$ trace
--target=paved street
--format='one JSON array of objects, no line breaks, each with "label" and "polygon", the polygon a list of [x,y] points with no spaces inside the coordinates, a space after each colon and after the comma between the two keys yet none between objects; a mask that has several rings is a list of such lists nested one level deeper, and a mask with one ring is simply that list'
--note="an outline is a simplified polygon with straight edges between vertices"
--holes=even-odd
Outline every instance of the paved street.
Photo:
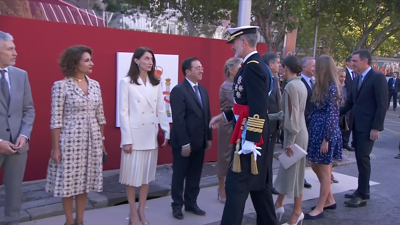
[{"label": "paved street", "polygon": [[[389,225],[400,224],[400,192],[399,188],[400,178],[400,160],[393,157],[399,153],[398,149],[400,138],[400,124],[399,111],[395,112],[390,109],[387,113],[385,124],[385,131],[382,132],[380,138],[375,144],[373,152],[376,158],[372,162],[372,169],[371,180],[380,184],[371,186],[371,198],[368,202],[366,207],[360,208],[346,208],[343,203],[345,201],[344,194],[349,192],[333,194],[339,207],[334,211],[327,211],[324,219],[313,221],[304,221],[303,225],[346,225],[350,224],[357,225]],[[349,164],[334,168],[334,172],[356,177],[358,174],[356,164]],[[255,225],[255,214],[251,213],[246,215],[243,221],[243,225]],[[303,201],[303,212],[309,212],[311,207],[317,203],[317,199]],[[286,222],[294,205],[290,204],[285,206],[286,213],[282,219],[282,222]],[[220,223],[216,222],[207,225],[216,225]]]},{"label": "paved street", "polygon": [[[398,146],[400,138],[400,126],[399,112],[388,111],[385,126],[385,130],[381,134],[380,139],[376,142],[372,159],[371,198],[366,207],[355,209],[345,207],[343,203],[345,201],[344,194],[349,192],[357,187],[357,171],[356,164],[352,163],[335,167],[334,172],[340,183],[332,185],[332,190],[338,205],[338,209],[330,212],[326,212],[324,219],[313,221],[303,221],[305,225],[327,224],[344,225],[350,224],[363,225],[367,224],[376,225],[385,225],[400,224],[400,191],[398,190],[400,179],[400,160],[394,159],[394,157],[398,152]],[[169,196],[149,200],[147,204],[146,214],[151,224],[158,225],[184,225],[188,224],[195,225],[215,225],[219,224],[220,217],[224,206],[216,200],[216,186],[208,187],[204,186],[200,193],[198,204],[207,211],[207,216],[201,217],[185,213],[185,220],[178,221],[172,218],[170,206],[171,201]],[[85,224],[91,224],[95,225],[106,224],[127,224],[128,206],[127,204],[117,206],[91,210],[87,211],[85,217]],[[305,213],[310,211],[310,208],[316,204],[319,193],[319,183],[314,173],[308,168],[306,171],[306,178],[313,185],[313,189],[306,189],[304,193],[303,210]],[[255,214],[250,199],[246,204],[245,214],[242,225],[255,225]],[[62,215],[23,223],[25,225],[31,225],[35,224],[48,225],[61,223],[65,220]],[[286,212],[282,219],[282,223],[286,222],[290,214],[292,207],[293,200],[288,198],[285,202],[285,208]],[[350,157],[349,162],[354,161],[351,157],[351,153],[345,151],[346,155]]]}]

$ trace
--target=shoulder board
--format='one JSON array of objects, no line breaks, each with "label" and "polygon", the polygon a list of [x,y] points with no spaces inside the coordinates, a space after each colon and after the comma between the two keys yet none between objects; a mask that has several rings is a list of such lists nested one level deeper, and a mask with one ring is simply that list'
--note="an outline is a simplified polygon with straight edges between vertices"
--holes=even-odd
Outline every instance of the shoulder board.
[{"label": "shoulder board", "polygon": [[252,61],[247,62],[247,64],[254,63],[260,64],[259,63],[259,62],[255,60],[250,60]]}]

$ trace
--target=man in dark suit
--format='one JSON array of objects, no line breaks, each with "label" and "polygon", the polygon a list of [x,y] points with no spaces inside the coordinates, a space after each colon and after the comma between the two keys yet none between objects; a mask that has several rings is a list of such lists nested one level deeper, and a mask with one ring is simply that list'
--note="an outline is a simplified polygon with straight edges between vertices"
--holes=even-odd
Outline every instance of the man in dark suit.
[{"label": "man in dark suit", "polygon": [[268,117],[267,113],[268,107],[268,93],[270,90],[270,76],[268,67],[263,61],[260,55],[256,50],[256,46],[258,38],[257,34],[258,26],[242,26],[244,27],[231,28],[227,29],[231,36],[227,43],[233,43],[232,48],[236,56],[244,59],[243,65],[236,75],[233,86],[234,100],[234,106],[232,110],[229,110],[215,117],[211,120],[210,124],[214,129],[222,120],[230,121],[234,121],[234,130],[231,141],[234,145],[232,156],[232,166],[229,168],[226,179],[226,195],[227,197],[221,222],[221,225],[236,225],[242,223],[246,200],[250,194],[253,205],[257,214],[257,225],[277,225],[277,220],[271,191],[272,187],[272,178],[269,177],[272,169],[271,159],[273,152],[268,150],[268,143],[270,139]]},{"label": "man in dark suit", "polygon": [[[272,74],[272,89],[270,92],[268,100],[268,114],[273,114],[277,113],[282,110],[281,107],[281,97],[279,81],[278,77],[278,73],[280,65],[280,59],[279,55],[278,55],[273,52],[269,52],[262,56],[263,60],[270,70]],[[280,120],[269,120],[269,124],[270,138],[269,142],[268,151],[274,152],[274,149],[277,138],[278,132],[280,128]],[[279,193],[272,187],[272,194],[278,195]],[[269,179],[270,177],[271,181],[266,181],[272,183],[272,170],[270,170]],[[270,163],[273,164],[273,154],[271,154]]]},{"label": "man in dark suit", "polygon": [[[312,111],[314,106],[313,102],[311,101],[314,83],[312,79],[314,75],[315,71],[315,59],[311,57],[306,56],[301,59],[302,68],[301,79],[307,89],[307,98],[305,111],[305,115],[306,125],[308,129],[309,124],[309,120],[308,118]],[[305,179],[304,186],[306,188],[311,188],[312,186]]]},{"label": "man in dark suit", "polygon": [[397,71],[391,76],[393,77],[388,80],[388,110],[389,108],[391,99],[393,98],[393,111],[396,111],[397,105],[397,96],[399,92],[400,88],[400,82]]},{"label": "man in dark suit", "polygon": [[[346,63],[347,67],[346,68],[346,72],[345,87],[348,95],[351,93],[353,82],[357,75],[355,71],[353,71],[351,63],[351,58],[353,57],[349,56],[351,57],[346,58]],[[348,117],[349,121],[348,122],[349,130],[346,131],[342,131],[342,134],[343,148],[349,151],[354,151],[354,142],[353,140],[350,147],[349,142],[349,141],[352,128],[352,122],[353,116],[351,110],[350,110],[348,114],[349,115]]]},{"label": "man in dark suit", "polygon": [[359,75],[355,78],[352,89],[344,107],[340,109],[340,114],[343,115],[352,109],[354,117],[352,130],[354,139],[355,151],[359,175],[358,176],[358,188],[354,193],[345,195],[346,198],[351,198],[351,200],[345,202],[348,207],[358,207],[366,205],[366,200],[369,199],[369,186],[371,170],[370,156],[374,143],[379,137],[379,132],[383,130],[388,99],[386,78],[381,73],[374,71],[371,67],[372,56],[368,50],[362,49],[354,52],[351,60],[354,71]]},{"label": "man in dark suit", "polygon": [[[182,64],[182,71],[185,77],[183,81],[174,87],[170,95],[170,100],[173,122],[171,131],[170,144],[172,148],[173,158],[173,171],[171,188],[172,206],[173,216],[177,219],[183,219],[182,206],[185,205],[185,211],[189,211],[197,215],[206,215],[205,211],[199,208],[197,204],[197,199],[200,189],[199,185],[201,177],[202,169],[205,155],[205,151],[211,147],[212,133],[209,124],[211,118],[208,93],[204,87],[197,83],[202,79],[203,69],[202,65],[198,59],[193,57],[184,60]],[[185,190],[183,190],[184,184],[185,179]]]}]

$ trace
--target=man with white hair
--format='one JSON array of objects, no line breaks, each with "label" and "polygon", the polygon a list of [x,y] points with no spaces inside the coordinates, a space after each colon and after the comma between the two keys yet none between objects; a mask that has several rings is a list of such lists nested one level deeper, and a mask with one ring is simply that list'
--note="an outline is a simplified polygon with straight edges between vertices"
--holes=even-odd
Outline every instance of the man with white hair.
[{"label": "man with white hair", "polygon": [[267,66],[263,61],[260,55],[256,50],[256,46],[258,39],[257,31],[259,27],[253,26],[244,26],[227,29],[231,36],[227,43],[232,43],[232,49],[237,57],[243,58],[244,62],[241,68],[238,72],[233,84],[234,106],[232,110],[229,110],[213,118],[209,124],[215,129],[222,120],[233,121],[235,125],[231,141],[234,146],[232,157],[232,162],[227,174],[226,181],[226,200],[221,225],[234,225],[242,223],[243,215],[245,204],[249,194],[252,200],[257,216],[257,225],[276,225],[277,223],[272,195],[272,179],[268,177],[273,174],[268,171],[272,170],[272,164],[269,159],[271,158],[272,151],[268,151],[269,133],[269,124],[267,112],[268,108],[268,95],[270,87],[270,79],[271,75]]},{"label": "man with white hair", "polygon": [[18,68],[14,67],[17,55],[16,49],[13,41],[13,37],[8,33],[0,31],[0,125],[0,166],[3,170],[3,178],[5,189],[5,224],[19,224],[20,216],[19,214],[21,206],[21,191],[27,158],[27,152],[29,148],[29,142],[35,115],[30,85],[28,78],[27,72]]},{"label": "man with white hair", "polygon": [[[308,129],[309,124],[309,120],[308,118],[310,115],[313,109],[314,105],[312,101],[311,100],[312,98],[313,88],[315,84],[315,76],[314,78],[315,70],[315,59],[311,57],[307,56],[301,59],[302,68],[301,79],[307,89],[307,98],[305,111],[305,115],[306,125]],[[310,188],[313,186],[310,184],[305,180],[304,181],[304,187],[306,188]]]}]

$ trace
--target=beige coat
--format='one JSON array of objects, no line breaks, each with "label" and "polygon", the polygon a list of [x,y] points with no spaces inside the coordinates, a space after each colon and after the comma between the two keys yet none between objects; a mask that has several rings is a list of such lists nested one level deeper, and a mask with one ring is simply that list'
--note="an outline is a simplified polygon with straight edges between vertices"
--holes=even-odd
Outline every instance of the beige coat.
[{"label": "beige coat", "polygon": [[[217,176],[220,178],[224,178],[228,170],[229,165],[232,151],[232,146],[230,142],[233,130],[233,124],[232,120],[231,122],[225,123],[219,126],[218,133],[218,148],[217,171]],[[233,92],[232,88],[233,82],[229,78],[221,85],[219,94],[220,100],[220,110],[225,111],[233,107]]]}]

